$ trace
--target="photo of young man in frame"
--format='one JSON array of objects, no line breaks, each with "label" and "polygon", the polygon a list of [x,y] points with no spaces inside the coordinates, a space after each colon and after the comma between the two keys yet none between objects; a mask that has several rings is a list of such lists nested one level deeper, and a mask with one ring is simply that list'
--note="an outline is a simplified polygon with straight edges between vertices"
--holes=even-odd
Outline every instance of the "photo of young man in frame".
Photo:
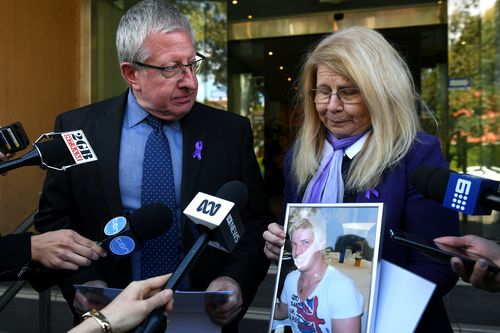
[{"label": "photo of young man in frame", "polygon": [[373,325],[372,307],[376,295],[378,254],[382,215],[382,204],[290,204],[287,208],[284,224],[287,239],[279,260],[272,315],[269,331],[275,333],[300,332],[370,333]]}]

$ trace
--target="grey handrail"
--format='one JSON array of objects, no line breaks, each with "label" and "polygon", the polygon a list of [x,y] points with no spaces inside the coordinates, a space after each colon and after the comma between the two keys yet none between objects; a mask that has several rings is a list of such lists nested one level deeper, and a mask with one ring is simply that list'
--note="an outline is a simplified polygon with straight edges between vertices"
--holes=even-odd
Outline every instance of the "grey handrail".
[{"label": "grey handrail", "polygon": [[35,210],[33,213],[20,224],[10,233],[15,234],[17,234],[25,232],[33,225],[33,221],[34,217],[38,211],[39,210]]},{"label": "grey handrail", "polygon": [[16,281],[11,284],[0,297],[0,311],[1,313],[4,309],[24,286],[27,282],[23,280],[21,281]]}]

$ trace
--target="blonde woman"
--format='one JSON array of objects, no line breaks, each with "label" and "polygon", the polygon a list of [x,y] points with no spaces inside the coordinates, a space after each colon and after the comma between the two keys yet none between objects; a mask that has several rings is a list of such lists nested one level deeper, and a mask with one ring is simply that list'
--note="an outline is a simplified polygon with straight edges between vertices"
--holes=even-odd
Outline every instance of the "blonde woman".
[{"label": "blonde woman", "polygon": [[[285,158],[285,183],[284,202],[327,203],[352,202],[384,202],[385,226],[404,230],[432,239],[442,235],[458,235],[457,214],[423,197],[409,182],[414,168],[423,164],[449,167],[440,150],[439,140],[435,137],[421,132],[417,112],[418,97],[407,65],[399,54],[381,34],[371,29],[360,27],[351,27],[327,36],[313,49],[303,67],[298,97],[303,114],[303,122],[294,145]],[[421,319],[416,332],[453,332],[441,299],[458,281],[448,265],[438,263],[414,251],[387,240],[383,243],[382,257],[423,277],[436,283],[436,290]],[[270,225],[264,235],[266,242],[264,251],[270,260],[276,259],[284,239],[284,234],[280,226],[275,223]]]}]

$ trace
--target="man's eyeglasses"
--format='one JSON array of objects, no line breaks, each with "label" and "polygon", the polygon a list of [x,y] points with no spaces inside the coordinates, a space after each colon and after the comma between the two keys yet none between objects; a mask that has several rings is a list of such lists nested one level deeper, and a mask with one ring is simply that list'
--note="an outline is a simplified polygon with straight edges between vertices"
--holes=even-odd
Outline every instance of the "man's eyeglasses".
[{"label": "man's eyeglasses", "polygon": [[201,54],[196,52],[196,58],[193,62],[186,64],[178,64],[171,66],[161,67],[143,63],[136,61],[132,61],[135,65],[147,68],[155,69],[162,72],[161,73],[165,79],[171,79],[180,78],[184,73],[185,68],[189,68],[192,73],[199,73],[202,69],[206,59],[206,57]]},{"label": "man's eyeglasses", "polygon": [[361,102],[361,96],[359,88],[355,87],[350,88],[346,88],[340,89],[335,92],[330,91],[325,89],[311,89],[312,95],[316,104],[328,104],[330,101],[332,95],[336,95],[339,100],[345,104],[353,104]]}]

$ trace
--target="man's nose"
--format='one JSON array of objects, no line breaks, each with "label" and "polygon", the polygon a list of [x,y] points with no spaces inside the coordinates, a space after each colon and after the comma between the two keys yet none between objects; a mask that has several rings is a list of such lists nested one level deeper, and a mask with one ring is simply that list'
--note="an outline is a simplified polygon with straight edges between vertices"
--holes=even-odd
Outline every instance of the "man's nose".
[{"label": "man's nose", "polygon": [[196,87],[197,81],[196,73],[189,67],[182,67],[183,71],[182,76],[179,81],[179,84],[183,87],[187,87],[193,89],[197,88]]}]

